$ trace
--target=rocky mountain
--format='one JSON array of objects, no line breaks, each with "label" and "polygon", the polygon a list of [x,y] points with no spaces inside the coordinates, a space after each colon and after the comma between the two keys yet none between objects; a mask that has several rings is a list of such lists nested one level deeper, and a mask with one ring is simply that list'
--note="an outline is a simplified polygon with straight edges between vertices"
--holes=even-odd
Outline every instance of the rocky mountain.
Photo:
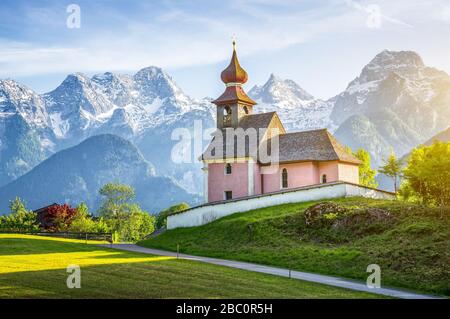
[{"label": "rocky mountain", "polygon": [[326,127],[334,131],[335,127],[330,119],[330,115],[332,111],[332,103],[317,99],[303,89],[294,81],[287,79],[283,79],[271,74],[267,82],[261,86],[254,86],[249,92],[249,96],[258,103],[255,108],[255,112],[261,113],[266,112],[276,111],[282,120],[285,127],[288,131],[314,129]]},{"label": "rocky mountain", "polygon": [[[170,176],[190,192],[202,193],[202,173],[197,159],[199,152],[192,154],[190,163],[176,163],[173,152],[180,136],[173,136],[175,129],[180,128],[191,135],[191,144],[184,147],[193,149],[194,124],[197,119],[204,129],[214,127],[215,108],[210,99],[197,100],[186,95],[170,76],[158,67],[147,67],[133,75],[119,74],[108,72],[90,77],[79,73],[69,75],[55,90],[41,95],[12,80],[0,80],[0,186],[8,183],[27,172],[44,159],[58,151],[75,145],[94,135],[111,133],[128,139],[140,149],[145,159],[153,163],[158,174]],[[450,115],[450,77],[444,72],[425,66],[419,55],[408,51],[383,51],[375,57],[349,85],[344,92],[326,101],[315,98],[292,80],[282,79],[272,74],[264,85],[256,85],[248,93],[257,103],[255,112],[277,111],[287,130],[303,130],[326,127],[332,131],[340,141],[355,149],[362,147],[370,151],[376,168],[393,149],[399,157],[410,151],[412,147],[424,142],[440,131],[448,128]],[[210,141],[203,136],[204,147]]]},{"label": "rocky mountain", "polygon": [[55,202],[76,204],[82,201],[86,202],[91,209],[97,209],[100,199],[98,193],[99,189],[106,183],[113,182],[129,184],[135,188],[137,201],[149,212],[156,212],[172,204],[184,201],[196,204],[200,199],[196,196],[188,193],[170,178],[156,175],[153,165],[146,161],[138,149],[131,142],[114,135],[106,134],[91,137],[76,146],[60,151],[45,160],[30,171],[7,185],[0,188],[0,212],[4,213],[8,211],[8,201],[18,196],[25,200],[29,209],[35,209]]},{"label": "rocky mountain", "polygon": [[25,173],[39,163],[53,151],[53,133],[49,126],[49,117],[45,107],[45,102],[43,98],[27,87],[9,79],[5,80],[0,80],[0,186],[4,185]]},{"label": "rocky mountain", "polygon": [[[162,152],[166,156],[153,156],[158,145],[154,141],[161,143],[165,149],[171,148],[176,141],[171,141],[171,132],[179,126],[192,130],[195,120],[200,120],[205,128],[213,126],[213,109],[209,100],[198,101],[187,96],[164,71],[156,67],[147,67],[132,75],[121,75],[108,72],[90,77],[80,73],[70,75],[54,90],[40,96],[31,90],[11,80],[2,81],[0,88],[0,161],[0,185],[4,185],[25,173],[49,155],[57,151],[74,145],[93,135],[105,133],[111,133],[127,138],[143,147],[144,157],[155,161],[155,165],[162,168],[157,173],[172,176],[180,181],[190,191],[201,192],[201,182],[185,177],[200,175],[198,171],[198,163],[179,164],[172,162],[167,150]],[[22,124],[22,131],[16,129],[18,121]]]},{"label": "rocky mountain", "polygon": [[335,133],[336,137],[344,143],[354,148],[362,147],[369,150],[376,166],[380,165],[383,159],[387,157],[393,149],[400,157],[417,144],[422,143],[438,132],[448,127],[450,116],[450,76],[444,72],[430,67],[425,66],[421,58],[417,53],[408,51],[383,51],[374,58],[368,65],[364,67],[360,75],[350,83],[346,90],[332,99],[334,103],[331,119],[335,124],[339,126]]},{"label": "rocky mountain", "polygon": [[437,134],[424,143],[423,144],[428,146],[432,144],[436,141],[446,142],[450,142],[450,127],[445,130]]}]

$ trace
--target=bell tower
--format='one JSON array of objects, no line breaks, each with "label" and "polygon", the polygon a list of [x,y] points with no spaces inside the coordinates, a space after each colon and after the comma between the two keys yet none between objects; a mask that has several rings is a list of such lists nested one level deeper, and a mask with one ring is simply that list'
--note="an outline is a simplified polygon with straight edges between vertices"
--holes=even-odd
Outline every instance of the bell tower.
[{"label": "bell tower", "polygon": [[247,95],[243,89],[242,85],[247,82],[248,78],[247,72],[240,66],[236,52],[236,42],[233,40],[233,51],[231,60],[227,68],[221,72],[221,80],[225,83],[226,88],[223,94],[213,102],[217,107],[217,128],[221,129],[229,127],[236,128],[238,125],[241,118],[246,115],[253,113],[253,106],[257,103],[247,96]]}]

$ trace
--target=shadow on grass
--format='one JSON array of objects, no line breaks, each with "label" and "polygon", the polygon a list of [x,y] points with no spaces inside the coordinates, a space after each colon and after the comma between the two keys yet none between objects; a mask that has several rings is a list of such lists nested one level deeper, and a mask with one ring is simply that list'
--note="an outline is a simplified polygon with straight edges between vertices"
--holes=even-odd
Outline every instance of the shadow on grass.
[{"label": "shadow on grass", "polygon": [[183,260],[157,260],[144,262],[81,266],[81,289],[69,289],[66,284],[67,279],[70,274],[64,269],[59,269],[8,273],[0,275],[0,298],[378,298],[379,296],[345,290],[343,289],[283,278],[212,265]]},{"label": "shadow on grass", "polygon": [[80,242],[61,241],[51,237],[27,238],[18,238],[13,235],[9,236],[4,234],[0,239],[0,255],[16,255],[37,254],[58,253],[84,251],[91,251],[94,244],[93,243],[83,244],[80,240]]}]

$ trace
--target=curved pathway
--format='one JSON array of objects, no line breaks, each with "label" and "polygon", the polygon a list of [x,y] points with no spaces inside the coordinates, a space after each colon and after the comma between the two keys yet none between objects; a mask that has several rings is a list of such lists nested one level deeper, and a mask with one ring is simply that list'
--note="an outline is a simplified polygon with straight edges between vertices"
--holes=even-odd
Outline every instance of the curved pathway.
[{"label": "curved pathway", "polygon": [[[184,259],[202,262],[229,267],[262,273],[291,278],[333,286],[359,291],[383,295],[391,297],[406,299],[440,299],[440,297],[431,295],[421,294],[406,291],[397,289],[387,288],[370,288],[364,283],[356,281],[329,276],[290,270],[286,269],[244,262],[205,257],[182,254],[179,254],[178,257]],[[131,244],[115,244],[111,245],[100,245],[100,246],[129,251],[155,255],[176,257],[177,253],[173,252],[147,248]]]}]

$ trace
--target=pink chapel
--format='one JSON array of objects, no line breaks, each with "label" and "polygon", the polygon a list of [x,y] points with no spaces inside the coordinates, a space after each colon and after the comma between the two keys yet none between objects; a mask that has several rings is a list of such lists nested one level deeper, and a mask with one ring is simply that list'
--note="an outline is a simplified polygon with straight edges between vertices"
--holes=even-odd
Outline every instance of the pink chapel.
[{"label": "pink chapel", "polygon": [[[320,129],[307,131],[287,133],[276,112],[262,113],[254,113],[255,102],[246,94],[242,86],[248,79],[247,72],[240,66],[236,52],[234,41],[231,62],[221,74],[221,78],[226,86],[224,93],[213,102],[217,107],[217,132],[221,135],[214,135],[213,139],[201,157],[203,163],[204,179],[204,190],[205,202],[215,202],[271,193],[312,185],[342,181],[359,185],[359,167],[360,161],[346,150],[327,129]],[[231,141],[224,137],[231,131],[248,131],[249,129],[256,133],[256,141],[252,144],[246,136],[240,140],[234,137]],[[277,146],[278,154],[276,163],[263,160],[260,155],[261,148],[271,151]],[[239,147],[239,142],[243,143],[242,151],[238,153]],[[221,144],[217,144],[219,138]]]}]

